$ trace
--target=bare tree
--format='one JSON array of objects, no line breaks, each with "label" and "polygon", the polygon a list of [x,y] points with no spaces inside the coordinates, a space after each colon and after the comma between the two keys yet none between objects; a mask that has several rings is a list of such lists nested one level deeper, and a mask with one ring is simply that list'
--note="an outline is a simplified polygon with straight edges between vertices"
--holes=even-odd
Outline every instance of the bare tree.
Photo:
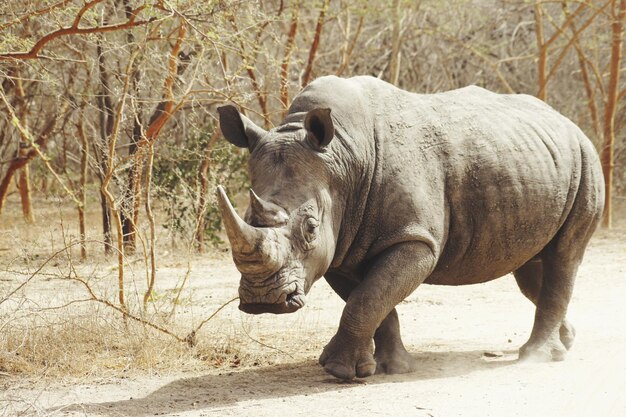
[{"label": "bare tree", "polygon": [[603,226],[607,228],[611,228],[613,211],[612,202],[612,198],[614,166],[614,152],[616,135],[615,126],[615,121],[618,99],[620,96],[620,83],[619,85],[623,48],[623,36],[626,13],[626,0],[611,0],[611,16],[612,20],[611,25],[611,46],[610,71],[604,115],[604,142],[601,155],[605,181],[605,192],[606,196],[605,211],[603,221]]}]

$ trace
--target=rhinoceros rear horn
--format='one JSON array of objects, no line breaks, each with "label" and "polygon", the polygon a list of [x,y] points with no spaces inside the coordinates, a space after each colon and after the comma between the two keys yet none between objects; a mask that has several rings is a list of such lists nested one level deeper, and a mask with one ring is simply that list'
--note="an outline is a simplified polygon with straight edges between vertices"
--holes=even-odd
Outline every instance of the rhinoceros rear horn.
[{"label": "rhinoceros rear horn", "polygon": [[262,199],[250,188],[250,200],[251,216],[253,223],[261,224],[269,226],[280,226],[286,224],[289,218],[284,209],[277,205]]},{"label": "rhinoceros rear horn", "polygon": [[222,186],[218,186],[217,191],[218,201],[227,235],[231,245],[233,258],[237,267],[241,273],[255,276],[262,276],[276,272],[282,266],[284,258],[277,235],[273,233],[271,228],[257,228],[248,224],[237,214],[229,200]]},{"label": "rhinoceros rear horn", "polygon": [[308,112],[305,117],[304,125],[307,132],[307,138],[312,145],[317,149],[320,150],[329,144],[334,136],[334,127],[331,116],[331,108],[316,108]]},{"label": "rhinoceros rear horn", "polygon": [[247,148],[251,151],[256,145],[267,133],[267,132],[255,124],[239,112],[236,107],[229,105],[218,107],[220,128],[225,138],[231,143],[242,148]]}]

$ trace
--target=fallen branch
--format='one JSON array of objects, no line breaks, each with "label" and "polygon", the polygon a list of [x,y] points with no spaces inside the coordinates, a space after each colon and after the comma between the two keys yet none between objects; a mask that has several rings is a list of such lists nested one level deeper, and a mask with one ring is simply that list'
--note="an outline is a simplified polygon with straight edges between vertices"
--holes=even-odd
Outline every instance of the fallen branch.
[{"label": "fallen branch", "polygon": [[74,242],[76,243],[71,243],[63,248],[55,252],[47,259],[21,284],[12,291],[0,301],[0,305],[1,305],[8,300],[14,295],[21,289],[25,287],[30,281],[36,277],[47,264],[57,256],[61,254],[66,253],[68,249],[76,245],[78,245],[82,242]]},{"label": "fallen branch", "polygon": [[235,297],[223,304],[216,310],[206,319],[204,320],[193,330],[184,338],[185,342],[191,347],[195,346],[197,342],[196,337],[197,332],[209,321],[215,316],[224,308],[231,303],[239,299],[239,297]]},{"label": "fallen branch", "polygon": [[272,350],[278,351],[278,352],[286,355],[293,359],[295,359],[291,354],[278,348],[264,343],[252,337],[244,326],[242,324],[242,328],[244,332],[248,338],[262,346]]}]

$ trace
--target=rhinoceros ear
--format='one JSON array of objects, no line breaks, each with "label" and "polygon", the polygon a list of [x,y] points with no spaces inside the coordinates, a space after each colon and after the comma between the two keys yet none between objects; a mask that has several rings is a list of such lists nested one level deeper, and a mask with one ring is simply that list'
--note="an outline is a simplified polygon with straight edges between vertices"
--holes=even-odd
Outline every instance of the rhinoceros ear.
[{"label": "rhinoceros ear", "polygon": [[334,136],[334,126],[331,117],[331,108],[317,108],[309,111],[306,115],[304,125],[308,133],[307,138],[313,146],[320,150],[328,145]]},{"label": "rhinoceros ear", "polygon": [[236,107],[229,105],[218,107],[220,127],[225,138],[231,143],[242,148],[247,148],[251,151],[261,138],[267,134],[267,132],[255,124],[239,112]]}]

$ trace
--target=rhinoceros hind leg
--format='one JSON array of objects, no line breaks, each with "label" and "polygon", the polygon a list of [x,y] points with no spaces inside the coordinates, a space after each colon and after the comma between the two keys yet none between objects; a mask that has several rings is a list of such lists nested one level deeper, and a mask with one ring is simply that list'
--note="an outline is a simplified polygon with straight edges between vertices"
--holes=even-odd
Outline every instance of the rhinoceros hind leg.
[{"label": "rhinoceros hind leg", "polygon": [[554,248],[546,248],[542,254],[542,261],[535,260],[531,261],[515,272],[515,277],[523,292],[536,306],[534,325],[528,342],[521,347],[519,353],[520,360],[550,360],[559,361],[564,359],[567,350],[560,338],[560,329],[565,320],[565,316],[571,295],[578,263],[564,260],[554,252]]},{"label": "rhinoceros hind leg", "polygon": [[396,309],[394,308],[381,324],[374,335],[375,347],[374,357],[377,364],[376,373],[396,374],[414,372],[417,368],[417,361],[407,352],[401,339],[398,316]]},{"label": "rhinoceros hind leg", "polygon": [[540,253],[541,262],[540,264],[541,272],[537,273],[539,266],[522,266],[515,276],[531,275],[531,272],[524,272],[523,269],[535,270],[535,276],[541,276],[540,290],[533,300],[537,306],[534,325],[529,340],[520,350],[520,358],[531,357],[538,353],[548,352],[554,360],[562,360],[568,347],[572,345],[575,333],[572,326],[564,319],[572,293],[576,274],[591,236],[602,216],[604,199],[601,174],[590,146],[586,145],[581,150],[581,164],[580,179],[573,203],[562,226],[553,239]]},{"label": "rhinoceros hind leg", "polygon": [[567,320],[565,319],[562,324],[559,330],[560,338],[561,341],[567,350],[571,348],[574,342],[576,333],[574,326]]},{"label": "rhinoceros hind leg", "polygon": [[[517,283],[522,293],[531,301],[536,305],[538,300],[542,285],[543,277],[543,261],[539,258],[535,258],[525,264],[513,273]],[[575,337],[576,332],[574,327],[567,319],[563,319],[559,331],[559,337],[561,342],[568,351],[572,347]]]}]

